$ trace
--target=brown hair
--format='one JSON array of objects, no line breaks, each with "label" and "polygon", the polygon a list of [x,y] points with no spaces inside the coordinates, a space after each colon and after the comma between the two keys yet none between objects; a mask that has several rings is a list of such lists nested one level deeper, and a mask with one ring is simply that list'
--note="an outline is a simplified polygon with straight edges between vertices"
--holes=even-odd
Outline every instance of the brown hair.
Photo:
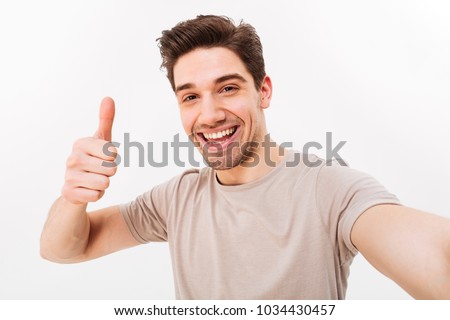
[{"label": "brown hair", "polygon": [[265,67],[261,43],[254,27],[249,24],[242,22],[237,27],[230,18],[224,16],[206,15],[200,15],[193,19],[184,21],[179,23],[170,30],[164,30],[161,37],[157,39],[162,59],[161,68],[166,69],[168,78],[173,90],[175,90],[173,68],[178,59],[183,55],[197,48],[202,48],[223,47],[231,50],[238,55],[253,78],[257,90],[259,90],[265,75]]}]

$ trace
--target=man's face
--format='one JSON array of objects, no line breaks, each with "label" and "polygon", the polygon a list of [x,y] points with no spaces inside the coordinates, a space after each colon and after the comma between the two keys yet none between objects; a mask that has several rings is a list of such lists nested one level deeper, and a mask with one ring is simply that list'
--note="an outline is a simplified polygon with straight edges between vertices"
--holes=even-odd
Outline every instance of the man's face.
[{"label": "man's face", "polygon": [[197,49],[180,57],[174,67],[174,78],[176,94],[184,129],[192,141],[198,148],[209,165],[217,170],[229,169],[238,165],[254,150],[249,148],[249,142],[256,141],[260,142],[266,133],[262,109],[269,105],[271,89],[270,79],[266,78],[260,91],[256,90],[253,78],[237,55],[229,49],[218,47],[206,49]]}]

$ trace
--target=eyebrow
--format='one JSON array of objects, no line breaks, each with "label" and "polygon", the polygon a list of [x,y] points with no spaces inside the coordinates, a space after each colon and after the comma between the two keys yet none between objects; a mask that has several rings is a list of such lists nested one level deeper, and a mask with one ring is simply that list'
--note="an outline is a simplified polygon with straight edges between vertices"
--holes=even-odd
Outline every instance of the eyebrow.
[{"label": "eyebrow", "polygon": [[[238,73],[234,73],[232,74],[228,74],[220,77],[215,80],[214,83],[217,84],[230,80],[234,79],[246,83],[247,81],[243,76]],[[193,83],[187,83],[176,87],[175,92],[176,93],[183,90],[188,89],[195,87]]]}]

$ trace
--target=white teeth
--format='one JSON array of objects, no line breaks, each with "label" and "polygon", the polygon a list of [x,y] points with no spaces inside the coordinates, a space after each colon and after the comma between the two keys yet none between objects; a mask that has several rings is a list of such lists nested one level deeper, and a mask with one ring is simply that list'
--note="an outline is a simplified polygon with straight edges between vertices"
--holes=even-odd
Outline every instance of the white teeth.
[{"label": "white teeth", "polygon": [[211,133],[203,133],[204,137],[209,140],[210,139],[216,139],[221,138],[225,136],[233,134],[235,130],[235,128],[230,128],[219,132]]}]

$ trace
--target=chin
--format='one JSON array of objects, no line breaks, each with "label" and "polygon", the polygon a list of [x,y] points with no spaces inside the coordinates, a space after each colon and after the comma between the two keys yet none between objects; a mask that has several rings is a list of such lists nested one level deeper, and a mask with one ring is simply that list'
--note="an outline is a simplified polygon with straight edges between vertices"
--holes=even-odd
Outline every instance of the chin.
[{"label": "chin", "polygon": [[229,170],[234,168],[240,165],[244,159],[243,155],[239,153],[234,155],[229,153],[221,157],[208,157],[208,159],[202,154],[204,160],[206,164],[210,167],[215,170]]}]

